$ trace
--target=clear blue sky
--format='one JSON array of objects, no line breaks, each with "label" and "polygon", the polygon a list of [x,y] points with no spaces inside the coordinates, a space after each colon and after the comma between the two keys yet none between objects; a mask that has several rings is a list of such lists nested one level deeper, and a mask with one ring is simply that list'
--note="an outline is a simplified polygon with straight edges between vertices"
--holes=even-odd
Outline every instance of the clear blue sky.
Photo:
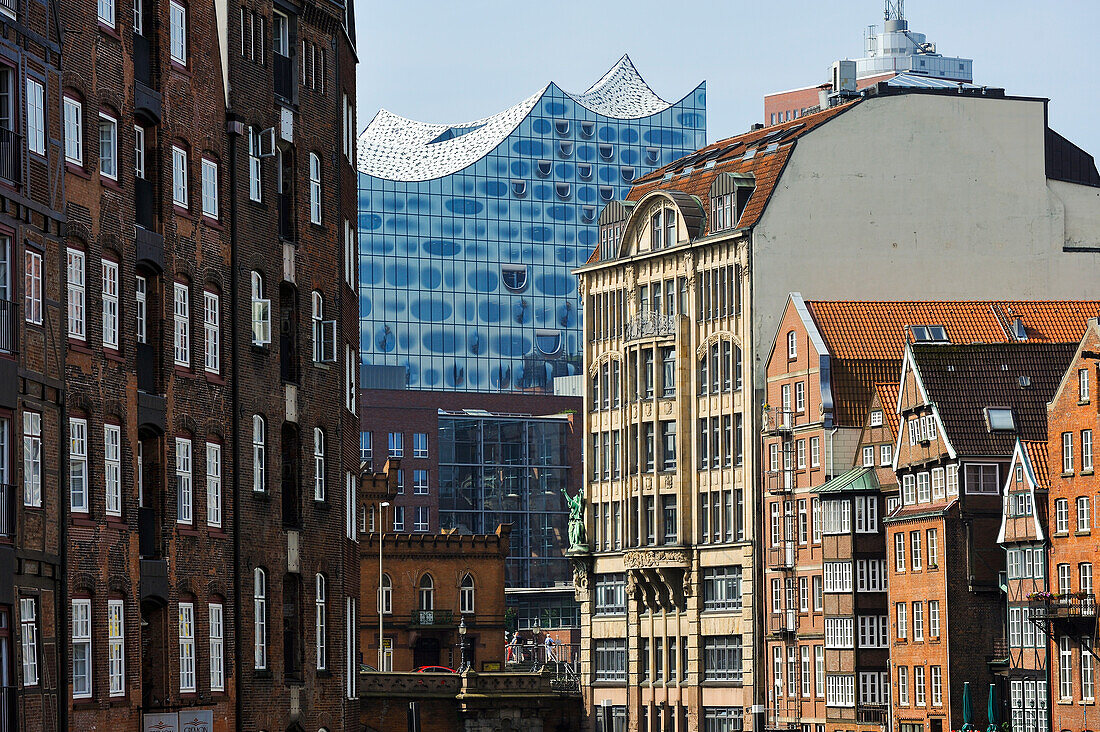
[{"label": "clear blue sky", "polygon": [[[428,122],[455,123],[484,117],[514,104],[553,80],[568,91],[582,92],[625,52],[658,95],[676,101],[704,78],[708,84],[708,137],[712,140],[740,133],[762,119],[763,94],[825,81],[832,60],[862,56],[864,28],[882,21],[882,0],[471,0],[461,3],[427,0],[357,0],[359,125],[361,130],[381,106],[401,115]],[[1100,4],[1092,0],[1006,0],[1000,2],[957,0],[907,0],[905,11],[911,30],[926,34],[942,53],[973,58],[976,83],[1005,88],[1008,93],[1050,98],[1050,125],[1094,156],[1100,157],[1100,63],[1096,54]]]}]

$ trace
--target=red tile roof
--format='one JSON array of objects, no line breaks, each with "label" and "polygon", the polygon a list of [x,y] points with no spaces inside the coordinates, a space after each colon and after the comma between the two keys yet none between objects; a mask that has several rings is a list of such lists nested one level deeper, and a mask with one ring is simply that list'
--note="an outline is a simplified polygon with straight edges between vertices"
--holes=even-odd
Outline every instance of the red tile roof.
[{"label": "red tile roof", "polygon": [[880,382],[873,385],[880,404],[883,408],[884,420],[885,425],[890,429],[891,434],[897,436],[899,427],[899,417],[896,411],[896,406],[900,384],[896,382],[888,383]]},{"label": "red tile roof", "polygon": [[1021,440],[1022,445],[1025,450],[1038,483],[1037,487],[1044,489],[1049,488],[1048,443],[1044,441]]}]

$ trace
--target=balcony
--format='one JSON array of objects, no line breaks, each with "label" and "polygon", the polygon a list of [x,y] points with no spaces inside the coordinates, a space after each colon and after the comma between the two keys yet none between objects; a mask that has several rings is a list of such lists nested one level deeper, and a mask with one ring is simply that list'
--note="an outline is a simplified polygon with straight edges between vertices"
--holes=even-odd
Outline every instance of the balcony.
[{"label": "balcony", "polygon": [[1095,624],[1097,616],[1096,596],[1091,593],[1074,593],[1065,595],[1035,598],[1030,601],[1030,616],[1034,620],[1068,623]]},{"label": "balcony", "polygon": [[795,412],[788,410],[768,410],[766,413],[766,421],[764,429],[764,434],[776,435],[774,434],[790,433],[793,429],[795,425]]},{"label": "balcony", "polygon": [[664,315],[657,312],[646,312],[637,315],[626,323],[624,329],[624,341],[630,341],[651,338],[667,338],[675,336],[676,316]]},{"label": "balcony", "polygon": [[458,625],[453,619],[453,611],[449,609],[435,609],[431,610],[412,610],[409,627],[449,627]]},{"label": "balcony", "polygon": [[16,352],[16,340],[17,316],[18,307],[16,303],[4,299],[0,299],[0,353],[6,353],[11,354]]},{"label": "balcony", "polygon": [[157,272],[164,272],[164,239],[162,235],[139,225],[135,230],[135,239],[137,262],[149,267]]},{"label": "balcony", "polygon": [[153,183],[146,178],[134,177],[136,223],[141,227],[149,231],[156,231],[156,198]]},{"label": "balcony", "polygon": [[856,718],[857,724],[878,725],[887,725],[889,716],[889,707],[885,704],[861,704],[857,707],[856,714]]},{"label": "balcony", "polygon": [[10,130],[0,128],[0,178],[12,183],[21,183],[23,140],[23,136]]},{"label": "balcony", "polygon": [[17,11],[18,5],[16,0],[0,0],[0,11],[13,18],[17,18]]},{"label": "balcony", "polygon": [[138,514],[139,556],[143,558],[154,558],[159,555],[157,537],[157,521],[154,509],[146,507],[139,507]]},{"label": "balcony", "polygon": [[794,568],[796,563],[797,553],[795,542],[792,540],[785,540],[780,542],[779,546],[768,547],[768,568],[777,571],[790,570]]},{"label": "balcony", "polygon": [[15,500],[16,490],[15,486],[3,483],[0,483],[0,538],[7,539],[13,539],[15,532]]},{"label": "balcony", "polygon": [[770,613],[768,617],[768,633],[774,635],[794,635],[797,631],[797,611],[793,609]]},{"label": "balcony", "polygon": [[277,194],[278,200],[278,219],[279,235],[281,239],[291,242],[295,240],[294,231],[293,206],[291,194],[287,192],[282,192]]},{"label": "balcony", "polygon": [[294,64],[292,59],[279,53],[273,53],[274,63],[274,92],[276,96],[288,102],[293,102],[294,82]]},{"label": "balcony", "polygon": [[798,486],[798,474],[792,469],[784,469],[775,471],[768,471],[766,474],[766,490],[773,495],[784,495],[793,492]]}]

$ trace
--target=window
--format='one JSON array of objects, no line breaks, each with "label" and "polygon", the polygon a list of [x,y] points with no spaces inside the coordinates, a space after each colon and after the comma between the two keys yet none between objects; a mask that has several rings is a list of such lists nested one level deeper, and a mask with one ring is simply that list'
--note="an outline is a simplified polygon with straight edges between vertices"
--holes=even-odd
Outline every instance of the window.
[{"label": "window", "polygon": [[70,418],[69,423],[70,440],[69,463],[70,509],[74,512],[88,513],[87,428],[87,420],[77,418]]},{"label": "window", "polygon": [[[118,171],[117,124],[117,120],[101,112],[99,118],[99,155],[100,175],[113,180],[117,180]],[[105,0],[100,0],[101,4]]]},{"label": "window", "polygon": [[946,480],[946,495],[949,496],[958,496],[958,465],[948,465],[945,472]]},{"label": "window", "polygon": [[1081,431],[1081,436],[1082,472],[1092,472],[1093,466],[1092,429],[1087,429]]},{"label": "window", "polygon": [[434,610],[434,581],[431,574],[425,573],[422,577],[419,583],[418,596],[418,609],[423,610]]},{"label": "window", "polygon": [[256,271],[251,271],[252,338],[253,345],[265,345],[271,343],[270,300],[264,297],[264,284],[262,275]]},{"label": "window", "polygon": [[723,636],[703,636],[703,678],[708,681],[729,681],[740,683],[743,677],[743,644],[741,635],[727,635]]},{"label": "window", "polygon": [[824,589],[825,593],[831,593],[852,592],[852,562],[825,562],[823,566],[824,570]]},{"label": "window", "polygon": [[350,344],[345,344],[345,351],[344,367],[345,375],[344,383],[345,391],[344,393],[345,399],[344,405],[346,409],[354,414],[356,410],[356,375],[359,363],[358,353],[357,349]]},{"label": "window", "polygon": [[1055,533],[1064,533],[1068,532],[1068,499],[1064,498],[1057,498],[1055,501]]},{"label": "window", "polygon": [[826,697],[827,705],[837,707],[855,707],[855,677],[848,675],[831,675],[826,676],[827,692]]},{"label": "window", "polygon": [[403,532],[405,523],[404,518],[404,514],[405,510],[403,506],[394,506],[393,525],[393,531],[398,532]]},{"label": "window", "polygon": [[221,445],[214,443],[206,442],[206,449],[207,525],[213,527],[222,527],[222,478],[221,455]]},{"label": "window", "polygon": [[248,127],[248,149],[249,199],[258,203],[262,200],[261,155],[261,133],[256,127]]},{"label": "window", "polygon": [[325,321],[324,316],[324,301],[322,293],[315,290],[312,294],[312,324],[313,346],[313,362],[334,362],[336,358],[336,320]]},{"label": "window", "polygon": [[1079,591],[1088,595],[1093,594],[1093,567],[1091,563],[1083,563],[1079,565]]},{"label": "window", "polygon": [[923,565],[922,556],[922,550],[921,533],[919,530],[910,532],[910,544],[911,566],[912,570],[916,571],[920,571]]},{"label": "window", "polygon": [[266,576],[263,569],[257,568],[254,571],[254,593],[253,597],[254,605],[254,668],[259,669],[267,669],[266,608]]},{"label": "window", "polygon": [[68,337],[82,341],[86,339],[85,317],[85,253],[68,247],[67,252],[67,294],[68,316]]},{"label": "window", "polygon": [[257,492],[266,492],[266,425],[263,417],[259,415],[253,415],[252,455],[253,459],[253,490]]},{"label": "window", "polygon": [[172,196],[174,205],[184,208],[188,207],[188,182],[187,159],[187,151],[173,144],[172,149],[173,173],[173,187]]},{"label": "window", "polygon": [[43,287],[42,254],[27,248],[24,259],[24,303],[25,307],[24,314],[26,322],[38,325],[43,324]]},{"label": "window", "polygon": [[1079,399],[1080,402],[1088,402],[1090,399],[1090,392],[1089,373],[1088,369],[1078,369]]},{"label": "window", "polygon": [[178,608],[179,629],[178,633],[179,647],[180,681],[180,693],[192,693],[196,691],[195,650],[194,617],[194,604],[180,602]]},{"label": "window", "polygon": [[998,465],[994,464],[966,464],[965,469],[965,483],[967,493],[993,494],[995,495],[999,492]]},{"label": "window", "polygon": [[1091,528],[1091,523],[1090,500],[1088,496],[1081,496],[1076,499],[1076,531],[1080,533],[1089,532]]},{"label": "window", "polygon": [[429,519],[429,510],[427,506],[417,506],[414,510],[414,519],[413,530],[416,532],[428,532],[430,524]]},{"label": "window", "polygon": [[118,300],[118,287],[119,267],[117,262],[105,259],[101,261],[102,285],[102,339],[104,347],[117,350],[119,345],[119,338],[118,317],[119,313]]},{"label": "window", "polygon": [[614,638],[610,639],[595,639],[594,644],[594,655],[595,677],[597,681],[626,681],[627,663],[626,640],[622,638]]},{"label": "window", "polygon": [[112,28],[115,26],[115,5],[114,0],[98,0],[97,5],[97,15],[100,22]]},{"label": "window", "polygon": [[905,572],[905,567],[906,563],[905,559],[906,555],[905,548],[905,533],[902,531],[894,535],[895,553],[895,571],[899,573]]},{"label": "window", "polygon": [[823,595],[823,579],[821,575],[813,575],[811,579],[813,602],[813,611],[818,612],[823,611],[823,606],[824,602]]},{"label": "window", "polygon": [[207,372],[216,374],[220,372],[220,299],[217,293],[206,290],[204,294],[204,307],[203,311],[204,323],[204,365]]},{"label": "window", "polygon": [[135,177],[143,179],[146,177],[145,156],[145,131],[143,127],[135,124],[134,128],[135,142],[134,146],[135,158]]},{"label": "window", "polygon": [[942,688],[942,666],[935,665],[930,667],[931,689],[931,704],[935,707],[943,707]]},{"label": "window", "polygon": [[414,469],[413,474],[414,482],[413,480],[414,495],[427,495],[429,491],[428,471],[423,469]]},{"label": "window", "polygon": [[[735,610],[741,610],[743,601],[742,596],[742,566],[735,566],[703,568],[703,587],[704,611]],[[625,599],[622,606],[625,612]],[[625,593],[625,577],[623,588]]]},{"label": "window", "polygon": [[786,336],[787,342],[787,353],[788,359],[793,359],[797,358],[797,337],[795,331],[789,331]]},{"label": "window", "polygon": [[936,568],[938,565],[938,530],[934,528],[927,529],[927,547],[928,563],[930,568]]},{"label": "window", "polygon": [[800,413],[805,410],[805,382],[800,381],[795,383],[795,411]]},{"label": "window", "polygon": [[874,467],[875,463],[874,446],[864,446],[862,449],[862,465],[865,467]]},{"label": "window", "polygon": [[388,438],[388,456],[392,458],[399,458],[403,457],[403,433],[399,432],[390,432]]},{"label": "window", "polygon": [[326,578],[318,572],[315,576],[316,653],[316,669],[321,670],[327,669],[327,597]]},{"label": "window", "polygon": [[854,621],[852,617],[846,618],[825,618],[825,647],[829,649],[849,649],[854,647],[853,642],[853,629]]},{"label": "window", "polygon": [[1070,432],[1064,432],[1062,435],[1062,470],[1063,474],[1067,474],[1072,473],[1074,469],[1073,450],[1073,434]]},{"label": "window", "polygon": [[186,9],[180,4],[173,0],[170,4],[170,53],[172,61],[182,65],[187,65],[187,24]]},{"label": "window", "polygon": [[201,199],[202,214],[214,219],[219,218],[218,193],[219,186],[218,175],[218,166],[216,162],[203,158],[201,162],[201,172],[202,178],[201,183],[202,201]]},{"label": "window", "polygon": [[[882,444],[880,447],[880,465],[885,466],[890,466],[892,463],[892,444]],[[939,469],[941,473],[942,475],[942,469]]]},{"label": "window", "polygon": [[887,616],[859,616],[858,620],[859,626],[859,648],[887,648],[888,644]]},{"label": "window", "polygon": [[23,417],[23,502],[25,506],[40,507],[42,503],[42,439],[41,434],[42,414],[24,410]]},{"label": "window", "polygon": [[908,636],[907,611],[907,605],[903,602],[897,602],[895,606],[896,638],[899,640],[907,640]]},{"label": "window", "polygon": [[209,645],[209,655],[210,691],[224,691],[225,686],[224,671],[224,609],[221,603],[212,603],[208,605]]},{"label": "window", "polygon": [[940,605],[938,600],[931,600],[928,602],[929,618],[929,637],[934,639],[940,637]]},{"label": "window", "polygon": [[995,431],[999,430],[1010,431],[1015,430],[1015,425],[1013,411],[1007,408],[993,408],[991,407],[986,409],[989,431]]},{"label": "window", "polygon": [[1072,659],[1072,649],[1070,636],[1062,635],[1058,641],[1059,663],[1059,690],[1060,698],[1064,700],[1072,700],[1073,684]]},{"label": "window", "polygon": [[[347,539],[357,541],[357,537],[355,529],[355,517],[357,512],[356,493],[356,477],[352,472],[348,471],[345,475],[345,535]],[[399,470],[399,481],[401,476]]]},{"label": "window", "polygon": [[38,648],[37,606],[34,598],[19,598],[20,628],[23,687],[35,686],[39,683]]},{"label": "window", "polygon": [[912,603],[913,641],[924,641],[924,607],[922,602],[918,601]]},{"label": "window", "polygon": [[428,458],[428,437],[427,433],[414,433],[413,450],[413,458]]},{"label": "window", "polygon": [[381,578],[381,583],[378,602],[379,611],[385,614],[392,614],[392,580],[388,574],[383,574]]},{"label": "window", "polygon": [[897,667],[897,678],[898,704],[901,706],[908,706],[910,702],[909,697],[909,671],[908,667],[902,666]]},{"label": "window", "polygon": [[136,338],[138,343],[143,344],[147,343],[147,281],[145,277],[138,275],[135,279],[135,322]]},{"label": "window", "polygon": [[860,592],[883,592],[887,591],[886,566],[886,560],[872,559],[857,559],[856,564],[856,589]]},{"label": "window", "polygon": [[350,699],[355,699],[357,695],[358,673],[358,661],[359,655],[357,638],[359,630],[359,616],[357,612],[357,602],[355,598],[347,597],[345,601],[345,644],[346,650],[345,655],[345,696]]},{"label": "window", "polygon": [[879,427],[883,425],[883,414],[882,410],[871,410],[869,418],[869,425],[872,427]]},{"label": "window", "polygon": [[878,499],[877,495],[858,496],[855,497],[855,531],[858,533],[878,533],[877,521]]},{"label": "window", "polygon": [[467,573],[462,580],[460,590],[460,612],[463,614],[471,614],[475,612],[475,589],[473,577]]},{"label": "window", "polygon": [[41,155],[45,155],[45,121],[44,88],[42,83],[34,79],[28,77],[26,87],[26,104],[28,148],[30,152]]},{"label": "window", "polygon": [[72,664],[73,698],[90,698],[92,694],[91,613],[91,599],[74,599],[71,604],[72,642]]},{"label": "window", "polygon": [[319,501],[325,501],[325,436],[324,431],[318,427],[314,429],[314,448],[313,452],[314,460],[314,500]]},{"label": "window", "polygon": [[83,165],[82,124],[82,106],[81,102],[71,97],[65,96],[63,103],[65,149],[65,161],[79,166]]},{"label": "window", "polygon": [[824,514],[822,531],[826,534],[847,534],[851,532],[851,503],[847,498],[837,500],[828,500],[823,503]]},{"label": "window", "polygon": [[1090,702],[1094,700],[1095,694],[1094,659],[1091,651],[1086,644],[1081,644],[1081,654],[1080,658],[1081,668],[1081,686],[1082,690],[1081,695],[1083,700]]},{"label": "window", "polygon": [[174,361],[176,365],[187,367],[190,363],[190,323],[189,290],[187,284],[176,281],[174,285]]},{"label": "window", "polygon": [[104,427],[104,471],[105,513],[109,515],[120,516],[122,508],[121,479],[121,430],[119,425],[107,424]]},{"label": "window", "polygon": [[190,524],[192,520],[192,447],[190,439],[176,438],[175,443],[175,454],[176,466],[175,471],[177,486],[177,523]]},{"label": "window", "polygon": [[321,168],[320,157],[315,153],[309,153],[309,181],[310,203],[310,219],[313,224],[321,224]]},{"label": "window", "polygon": [[810,467],[820,467],[820,437],[810,437]]},{"label": "window", "polygon": [[914,700],[916,706],[925,706],[926,700],[925,667],[921,665],[913,667],[913,674]]}]

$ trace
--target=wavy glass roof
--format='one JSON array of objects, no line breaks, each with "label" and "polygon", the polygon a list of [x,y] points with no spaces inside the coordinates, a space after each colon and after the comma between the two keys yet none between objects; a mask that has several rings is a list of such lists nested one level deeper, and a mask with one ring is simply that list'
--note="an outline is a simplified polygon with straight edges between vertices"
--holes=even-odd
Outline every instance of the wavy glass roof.
[{"label": "wavy glass roof", "polygon": [[[377,178],[406,181],[423,181],[441,177],[461,170],[486,155],[512,133],[553,84],[548,84],[533,95],[510,108],[486,118],[452,125],[424,123],[399,116],[383,109],[378,112],[361,135],[358,142],[358,166],[360,171]],[[596,114],[619,119],[637,119],[659,113],[673,105],[655,94],[642,78],[628,56],[624,55],[612,68],[582,94],[565,93],[573,100]]]}]

